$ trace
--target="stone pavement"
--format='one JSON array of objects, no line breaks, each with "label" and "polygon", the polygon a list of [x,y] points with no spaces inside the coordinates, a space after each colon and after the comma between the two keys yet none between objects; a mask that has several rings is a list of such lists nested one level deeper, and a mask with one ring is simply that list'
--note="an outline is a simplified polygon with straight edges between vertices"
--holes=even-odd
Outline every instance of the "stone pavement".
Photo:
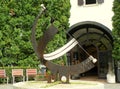
[{"label": "stone pavement", "polygon": [[59,82],[47,83],[47,81],[32,81],[22,82],[16,83],[12,86],[14,86],[14,89],[46,89],[44,88],[49,89],[104,89],[104,84],[99,82],[94,81],[90,81],[76,80],[70,80],[70,84],[62,84],[58,81]]},{"label": "stone pavement", "polygon": [[12,84],[0,84],[0,89],[13,89]]},{"label": "stone pavement", "polygon": [[107,84],[106,82],[105,87],[105,89],[120,89],[120,83],[116,84]]},{"label": "stone pavement", "polygon": [[[116,84],[112,84],[104,83],[105,89],[120,89],[120,83]],[[9,85],[4,84],[3,86],[1,83],[0,88],[1,89],[13,89],[12,84],[7,84]],[[55,87],[55,89],[56,89],[56,88]],[[61,87],[61,89],[62,89],[62,88]]]}]

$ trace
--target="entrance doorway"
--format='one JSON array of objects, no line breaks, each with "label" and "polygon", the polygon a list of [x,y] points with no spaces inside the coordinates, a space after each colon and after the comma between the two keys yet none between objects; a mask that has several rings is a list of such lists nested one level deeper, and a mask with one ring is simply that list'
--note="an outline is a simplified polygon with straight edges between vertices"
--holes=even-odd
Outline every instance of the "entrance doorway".
[{"label": "entrance doorway", "polygon": [[[87,45],[85,44],[81,46],[84,48],[79,48],[81,47],[77,46],[73,49],[71,51],[71,60],[70,64],[73,65],[79,64],[80,63],[86,60],[89,56],[90,55],[91,55],[95,58],[98,59],[98,51],[97,47],[96,47],[92,44]],[[98,61],[97,63],[96,61],[95,66],[94,68],[90,70],[85,72],[86,73],[79,74],[79,77],[84,77],[87,76],[85,77],[90,76],[98,76],[98,68],[99,70],[98,65]],[[81,50],[84,49],[85,49],[85,51]]]},{"label": "entrance doorway", "polygon": [[70,53],[69,64],[71,65],[78,64],[86,60],[89,56],[90,55],[91,55],[95,58],[97,59],[97,63],[93,64],[96,66],[94,68],[88,71],[85,71],[85,73],[79,74],[82,78],[81,74],[82,75],[87,76],[91,76],[93,75],[98,77],[96,78],[101,78],[105,79],[108,71],[108,64],[109,62],[114,63],[112,59],[112,50],[113,40],[111,32],[108,28],[101,24],[96,22],[86,21],[85,22],[81,22],[74,25],[68,30],[69,35],[67,35],[68,39],[69,40],[73,38],[73,37],[78,41],[79,45],[78,45],[72,49],[69,53]]},{"label": "entrance doorway", "polygon": [[[97,47],[94,47],[96,46],[92,44],[86,45],[84,44],[82,47],[91,55],[95,58],[98,59],[98,51]],[[92,69],[86,72],[84,76],[98,76],[98,62],[96,62],[95,65],[96,66]],[[83,61],[85,60],[84,58]],[[97,59],[97,61],[98,61],[98,60]]]}]

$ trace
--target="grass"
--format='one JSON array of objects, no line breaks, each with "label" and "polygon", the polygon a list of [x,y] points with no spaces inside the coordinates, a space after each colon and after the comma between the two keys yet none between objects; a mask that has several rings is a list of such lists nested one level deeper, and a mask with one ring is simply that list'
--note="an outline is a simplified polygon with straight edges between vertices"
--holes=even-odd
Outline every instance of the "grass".
[{"label": "grass", "polygon": [[40,88],[47,88],[53,86],[54,86],[61,83],[60,81],[56,81],[58,82],[49,83],[48,85],[48,83],[44,86]]},{"label": "grass", "polygon": [[72,82],[69,84],[77,84],[88,85],[97,85],[97,83],[93,83],[87,82]]},{"label": "grass", "polygon": [[[47,88],[58,85],[61,86],[61,84],[62,84],[61,81],[53,82],[52,83],[47,83],[47,81],[30,81],[25,83],[25,84],[23,84],[22,86],[26,88],[32,87],[31,86],[35,88]],[[66,84],[63,84],[62,86],[65,86],[66,87],[67,86],[67,87],[70,87],[71,86],[81,85],[82,86],[83,85],[84,86],[88,85],[88,86],[96,86],[98,84],[94,82],[85,82],[85,81],[70,81],[70,83],[66,85]],[[20,84],[21,87],[21,84]],[[60,85],[59,84],[60,84]]]}]

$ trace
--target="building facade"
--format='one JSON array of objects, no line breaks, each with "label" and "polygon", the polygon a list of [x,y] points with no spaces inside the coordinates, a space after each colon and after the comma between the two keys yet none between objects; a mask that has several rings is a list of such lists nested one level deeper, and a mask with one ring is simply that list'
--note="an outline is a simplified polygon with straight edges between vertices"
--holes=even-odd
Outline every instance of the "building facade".
[{"label": "building facade", "polygon": [[[112,22],[113,10],[112,12],[113,2],[115,0],[70,0],[71,6],[71,11],[70,9],[71,14],[70,19],[70,25],[76,24],[76,23],[84,21],[94,21],[100,23],[101,23],[107,27],[111,30],[112,30]],[[89,2],[92,1],[94,2]]]},{"label": "building facade", "polygon": [[[95,75],[99,77],[97,78],[108,78],[106,77],[110,69],[113,69],[114,63],[112,57],[113,38],[112,35],[111,31],[112,29],[112,18],[113,14],[112,10],[113,2],[115,0],[70,0],[71,5],[71,9],[70,11],[71,13],[69,21],[71,26],[67,33],[71,34],[67,36],[69,41],[73,36],[79,43],[79,45],[75,46],[69,53],[70,55],[68,60],[70,65],[77,64],[85,60],[91,55],[97,59],[96,67],[90,70],[91,71],[86,71],[85,75]],[[110,71],[114,72],[112,70]]]}]

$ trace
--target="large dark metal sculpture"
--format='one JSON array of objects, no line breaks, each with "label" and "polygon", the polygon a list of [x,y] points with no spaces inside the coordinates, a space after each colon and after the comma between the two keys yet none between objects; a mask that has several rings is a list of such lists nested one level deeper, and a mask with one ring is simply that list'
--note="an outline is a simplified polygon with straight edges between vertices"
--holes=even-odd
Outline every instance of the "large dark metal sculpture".
[{"label": "large dark metal sculpture", "polygon": [[58,80],[57,77],[58,73],[59,75],[59,80],[63,82],[61,79],[64,75],[66,77],[66,81],[63,83],[69,83],[69,76],[71,75],[78,74],[82,73],[91,69],[95,66],[93,62],[93,58],[94,57],[90,56],[84,61],[79,64],[74,65],[66,66],[57,65],[47,60],[45,60],[43,54],[44,56],[44,51],[48,42],[52,39],[57,32],[57,28],[52,25],[47,29],[49,30],[46,30],[42,37],[39,39],[38,44],[35,37],[35,31],[38,19],[39,19],[40,15],[44,12],[45,8],[43,6],[42,9],[36,18],[33,25],[32,32],[32,38],[31,36],[32,40],[32,44],[35,52],[40,60],[52,73],[55,77],[55,81]]}]

